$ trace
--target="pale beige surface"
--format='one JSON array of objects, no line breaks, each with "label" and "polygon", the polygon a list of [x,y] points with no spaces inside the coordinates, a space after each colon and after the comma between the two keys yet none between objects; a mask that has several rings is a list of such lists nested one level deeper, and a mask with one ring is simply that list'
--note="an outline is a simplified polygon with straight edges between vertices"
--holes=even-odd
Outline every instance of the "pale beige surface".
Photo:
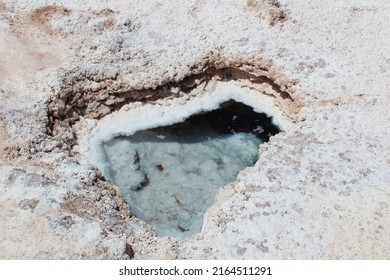
[{"label": "pale beige surface", "polygon": [[[390,6],[388,1],[272,1],[261,0],[223,1],[83,1],[47,0],[27,1],[1,0],[0,8],[0,258],[35,259],[126,258],[134,254],[134,258],[260,259],[388,259],[390,255],[390,27]],[[193,74],[200,82],[189,95],[201,94],[201,86],[212,86],[214,76],[231,74],[240,86],[256,88],[274,100],[274,105],[292,122],[286,132],[278,135],[260,148],[260,158],[256,165],[243,171],[236,182],[224,187],[207,215],[202,233],[182,241],[156,237],[147,225],[132,217],[116,189],[100,179],[79,153],[77,144],[70,153],[68,143],[95,118],[100,118],[133,99],[151,101],[163,97],[183,96],[182,90],[193,87]],[[48,116],[56,121],[52,130]]]}]

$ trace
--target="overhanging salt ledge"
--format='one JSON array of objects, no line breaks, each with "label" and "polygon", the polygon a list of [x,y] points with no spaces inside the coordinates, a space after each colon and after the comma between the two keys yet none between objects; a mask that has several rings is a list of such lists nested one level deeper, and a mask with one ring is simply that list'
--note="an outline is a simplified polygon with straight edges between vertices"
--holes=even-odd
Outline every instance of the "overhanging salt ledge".
[{"label": "overhanging salt ledge", "polygon": [[288,123],[283,115],[273,104],[273,99],[252,89],[238,87],[232,83],[219,83],[210,91],[205,91],[201,95],[160,101],[156,104],[137,104],[131,108],[125,108],[102,119],[83,144],[88,159],[100,169],[104,176],[120,188],[123,195],[127,198],[130,208],[134,215],[150,224],[159,236],[171,236],[181,239],[199,232],[202,226],[204,213],[212,204],[217,190],[228,183],[234,181],[239,171],[257,162],[259,145],[273,135],[287,127]]}]

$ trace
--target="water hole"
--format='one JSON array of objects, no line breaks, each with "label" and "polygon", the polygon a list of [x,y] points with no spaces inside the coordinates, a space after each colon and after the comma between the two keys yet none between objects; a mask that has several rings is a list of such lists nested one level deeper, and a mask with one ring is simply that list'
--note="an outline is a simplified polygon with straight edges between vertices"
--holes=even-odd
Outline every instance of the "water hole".
[{"label": "water hole", "polygon": [[272,120],[264,114],[255,112],[252,108],[242,103],[231,100],[221,104],[218,109],[207,112],[201,112],[188,118],[181,123],[139,131],[130,136],[121,136],[103,143],[103,150],[109,165],[106,177],[119,187],[128,201],[129,207],[134,215],[150,224],[158,236],[171,236],[180,240],[199,232],[202,226],[204,213],[213,203],[217,189],[235,180],[238,173],[246,167],[251,166],[258,160],[259,144],[268,141],[269,137],[278,133],[279,129],[272,124]]}]

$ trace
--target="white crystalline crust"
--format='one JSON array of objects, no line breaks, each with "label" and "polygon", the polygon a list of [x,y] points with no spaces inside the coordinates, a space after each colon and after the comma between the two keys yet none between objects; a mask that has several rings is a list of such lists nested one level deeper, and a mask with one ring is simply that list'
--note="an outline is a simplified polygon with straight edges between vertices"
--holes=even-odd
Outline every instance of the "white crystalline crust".
[{"label": "white crystalline crust", "polygon": [[[139,259],[387,259],[390,255],[390,28],[390,6],[387,0],[318,1],[314,0],[228,0],[224,1],[194,0],[181,1],[161,0],[129,1],[1,0],[0,8],[0,259],[117,259],[133,257]],[[142,114],[158,107],[156,115],[161,123],[170,123],[202,108],[217,106],[218,99],[225,100],[245,83],[244,92],[236,97],[270,115],[285,132],[272,137],[269,142],[260,146],[259,159],[254,167],[243,170],[235,181],[220,190],[212,207],[207,211],[201,233],[180,241],[169,238],[158,238],[147,224],[131,216],[119,190],[101,179],[88,162],[99,164],[100,158],[92,155],[91,150],[99,151],[99,141],[153,125],[144,121]],[[186,77],[196,77],[206,72],[216,76],[221,68],[239,69],[235,77],[221,76],[215,91],[209,79],[208,91],[178,92],[178,86],[189,83]],[[111,120],[123,120],[122,114],[132,125],[123,122],[117,127]],[[182,108],[175,117],[171,117],[173,107]],[[255,95],[248,87],[260,89]],[[153,89],[159,90],[159,95],[153,96]],[[133,102],[122,108],[123,102]],[[53,98],[58,102],[46,103]]]}]

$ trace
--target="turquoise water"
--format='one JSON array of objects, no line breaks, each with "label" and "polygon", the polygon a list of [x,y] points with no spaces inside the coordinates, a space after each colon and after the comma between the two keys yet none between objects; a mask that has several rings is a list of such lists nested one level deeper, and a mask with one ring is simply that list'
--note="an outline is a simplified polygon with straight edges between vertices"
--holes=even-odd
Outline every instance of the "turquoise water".
[{"label": "turquoise water", "polygon": [[218,110],[191,117],[182,123],[138,132],[128,137],[118,137],[104,144],[104,150],[110,167],[109,174],[103,174],[120,188],[122,192],[127,199],[131,210],[134,215],[150,224],[159,236],[170,236],[181,239],[200,232],[202,226],[204,213],[213,203],[215,195],[219,188],[235,180],[238,173],[246,167],[251,166],[257,161],[259,145],[268,139],[270,135],[277,133],[277,129],[270,124],[270,119],[261,114],[254,113],[250,108],[242,104],[233,103]]}]

